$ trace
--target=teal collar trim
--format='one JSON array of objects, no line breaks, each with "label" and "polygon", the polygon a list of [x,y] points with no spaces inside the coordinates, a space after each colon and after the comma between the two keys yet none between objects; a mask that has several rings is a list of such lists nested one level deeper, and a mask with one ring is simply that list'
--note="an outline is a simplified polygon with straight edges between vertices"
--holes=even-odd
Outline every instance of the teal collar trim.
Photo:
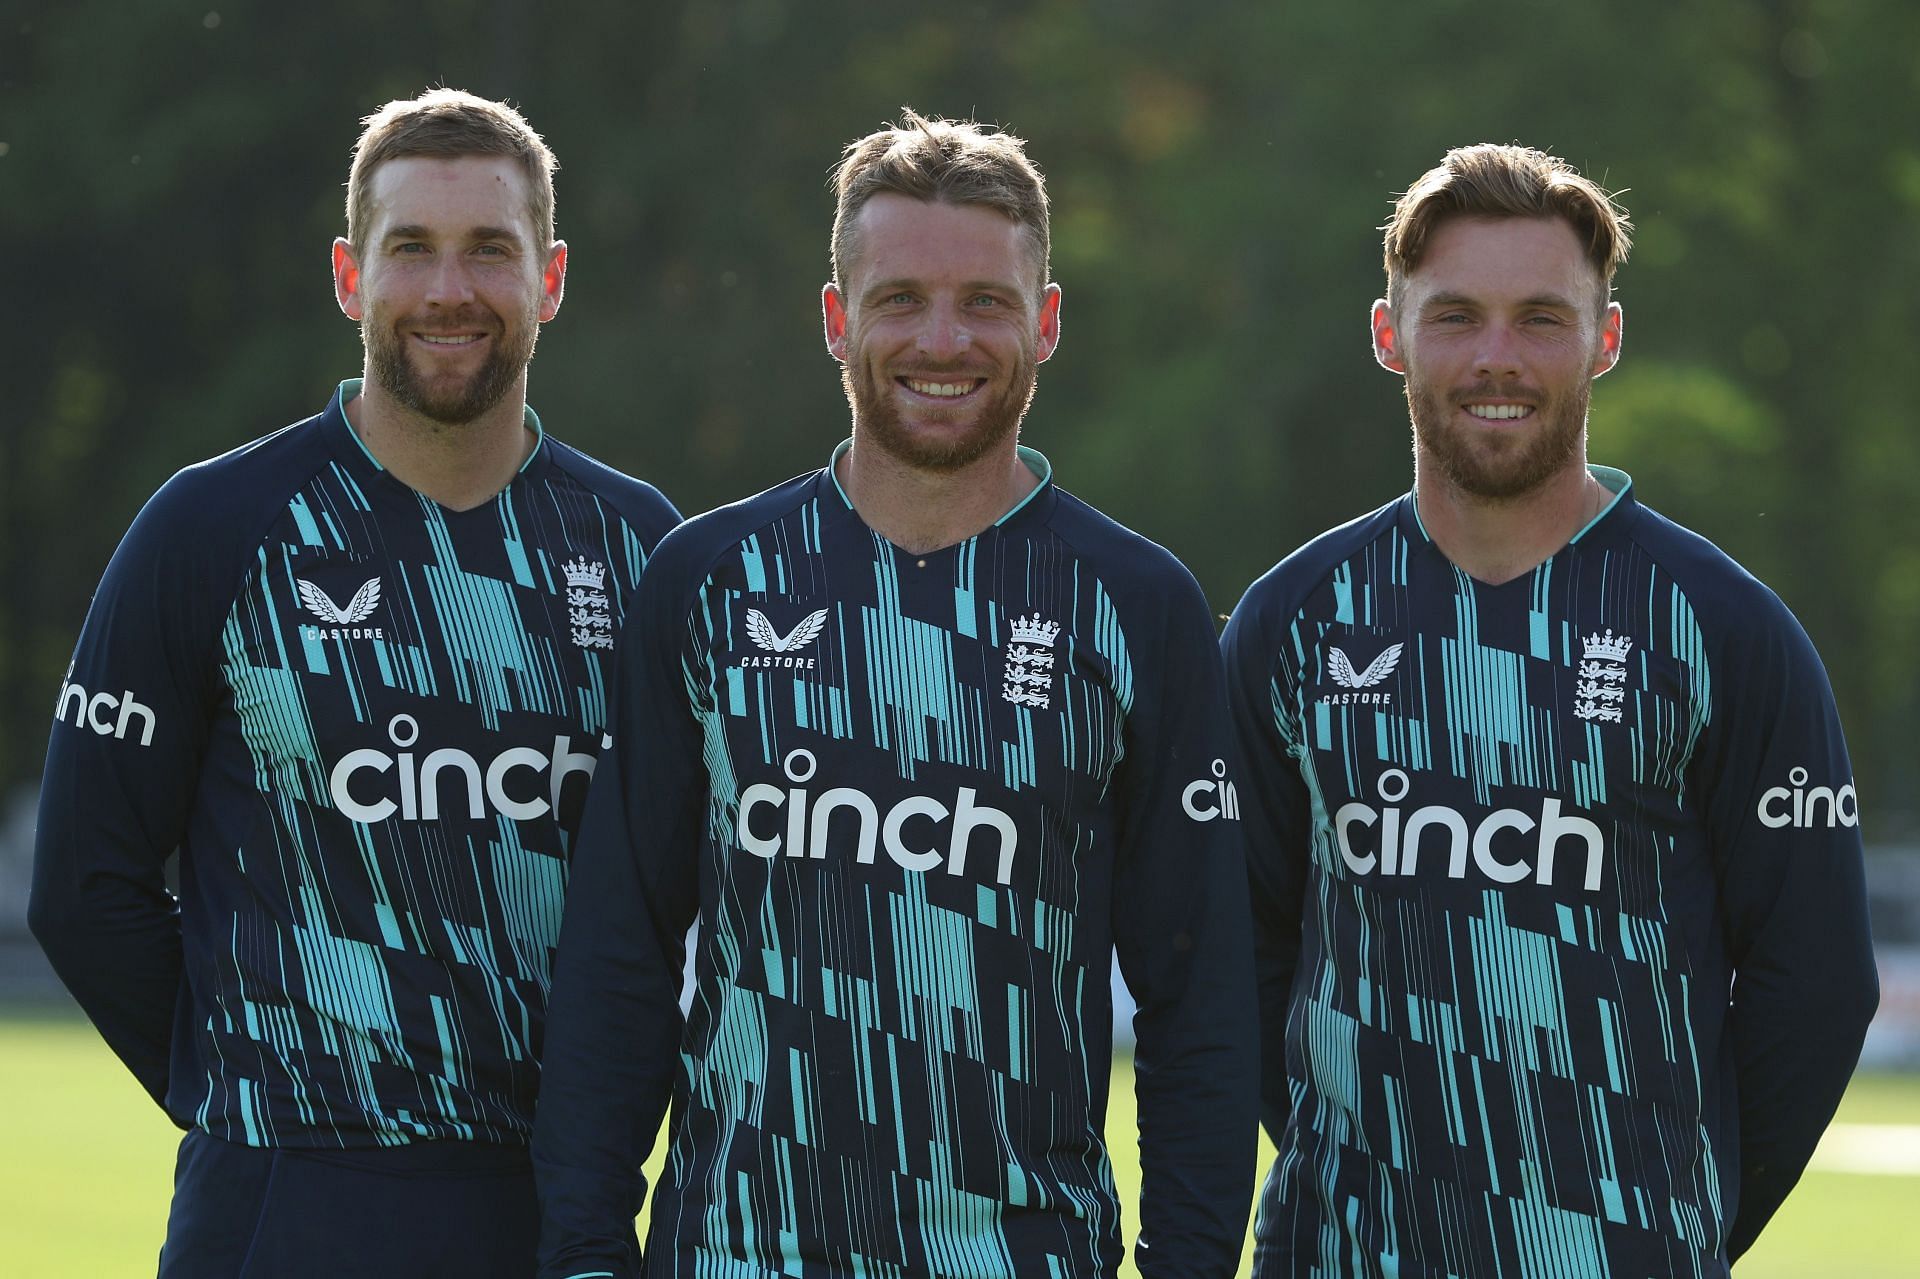
[{"label": "teal collar trim", "polygon": [[336,408],[346,428],[346,432],[361,453],[376,470],[384,472],[385,468],[365,445],[354,428],[346,411],[347,404],[359,395],[364,383],[363,378],[348,378],[340,383],[336,398]]},{"label": "teal collar trim", "polygon": [[[382,471],[386,469],[361,440],[346,413],[346,405],[360,394],[364,383],[364,378],[348,378],[340,383],[336,397],[336,407],[347,427],[347,432],[361,452],[376,469]],[[523,423],[535,435],[535,443],[517,473],[524,474],[532,465],[546,443],[543,425],[531,404],[523,405]]]},{"label": "teal collar trim", "polygon": [[[995,527],[1003,525],[1031,503],[1052,481],[1052,469],[1050,461],[1040,451],[1024,446],[1016,446],[1019,459],[1037,479],[1037,485],[994,522]],[[838,444],[833,451],[826,469],[835,490],[849,510],[855,510],[854,505],[838,478],[837,464],[851,449],[853,441],[850,436]]]},{"label": "teal collar trim", "polygon": [[1017,454],[1022,462],[1036,478],[1037,482],[1034,488],[995,522],[995,526],[1004,525],[1032,502],[1052,481],[1052,469],[1050,461],[1037,450],[1024,446],[1016,446]]},{"label": "teal collar trim", "polygon": [[545,444],[544,428],[537,414],[531,405],[523,403],[523,422],[526,428],[532,432],[535,437],[535,442],[518,473],[526,473],[540,454]]},{"label": "teal collar trim", "polygon": [[[1631,475],[1620,469],[1590,463],[1587,468],[1590,475],[1614,496],[1600,511],[1569,539],[1568,546],[1576,543],[1614,510],[1631,487],[1632,481]],[[1417,495],[1409,493],[1409,502],[1416,525],[1422,535],[1430,544],[1434,541],[1425,526],[1419,510]]]},{"label": "teal collar trim", "polygon": [[1587,469],[1590,475],[1614,495],[1599,512],[1569,539],[1569,546],[1578,543],[1582,537],[1608,516],[1620,502],[1631,486],[1632,480],[1629,474],[1616,468],[1590,464]]},{"label": "teal collar trim", "polygon": [[855,509],[850,497],[846,492],[838,477],[837,466],[840,459],[850,451],[853,440],[849,437],[840,442],[831,453],[827,468],[827,473],[834,488],[849,511]]}]

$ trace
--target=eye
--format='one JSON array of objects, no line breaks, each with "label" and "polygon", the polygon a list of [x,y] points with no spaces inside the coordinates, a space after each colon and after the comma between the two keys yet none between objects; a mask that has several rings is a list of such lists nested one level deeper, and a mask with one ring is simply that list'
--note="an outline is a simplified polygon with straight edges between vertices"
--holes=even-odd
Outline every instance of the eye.
[{"label": "eye", "polygon": [[982,293],[974,296],[970,301],[970,305],[978,307],[994,307],[1000,305],[999,299],[989,294]]},{"label": "eye", "polygon": [[1557,316],[1542,314],[1529,317],[1525,322],[1530,325],[1536,325],[1556,327],[1561,325],[1565,322]]},{"label": "eye", "polygon": [[397,255],[408,255],[423,254],[428,252],[427,246],[419,242],[403,242],[395,245],[392,251]]},{"label": "eye", "polygon": [[475,254],[498,257],[506,255],[506,250],[501,246],[493,244],[483,244],[475,247]]},{"label": "eye", "polygon": [[913,294],[906,292],[898,292],[886,297],[886,304],[897,305],[910,304],[915,300]]}]

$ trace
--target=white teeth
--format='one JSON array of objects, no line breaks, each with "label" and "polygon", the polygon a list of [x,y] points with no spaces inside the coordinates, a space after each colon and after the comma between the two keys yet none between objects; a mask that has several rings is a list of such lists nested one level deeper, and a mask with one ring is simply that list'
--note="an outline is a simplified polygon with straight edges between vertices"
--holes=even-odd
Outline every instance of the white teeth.
[{"label": "white teeth", "polygon": [[1524,417],[1532,412],[1531,406],[1521,405],[1503,405],[1469,404],[1464,407],[1469,414],[1484,420],[1509,420]]},{"label": "white teeth", "polygon": [[442,345],[466,345],[480,340],[480,335],[456,335],[438,336],[427,334],[419,334],[421,338],[428,343]]},{"label": "white teeth", "polygon": [[971,392],[974,388],[973,382],[951,384],[926,382],[910,379],[905,380],[909,388],[920,394],[938,397],[958,397]]}]

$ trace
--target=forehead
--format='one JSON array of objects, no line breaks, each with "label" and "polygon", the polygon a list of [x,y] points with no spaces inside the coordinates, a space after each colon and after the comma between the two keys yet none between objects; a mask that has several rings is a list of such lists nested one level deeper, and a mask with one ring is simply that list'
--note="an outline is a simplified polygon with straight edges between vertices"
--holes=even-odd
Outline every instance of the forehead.
[{"label": "forehead", "polygon": [[1448,219],[1433,230],[1420,264],[1406,275],[1410,301],[1442,292],[1493,301],[1526,299],[1547,295],[1580,298],[1601,286],[1600,277],[1570,223],[1559,217],[1484,218],[1467,216]]},{"label": "forehead", "polygon": [[449,157],[407,156],[385,161],[375,168],[368,183],[370,233],[376,238],[386,226],[404,225],[453,230],[479,226],[512,227],[533,238],[527,178],[522,166],[508,156],[480,156]]},{"label": "forehead", "polygon": [[1034,244],[1027,228],[994,208],[978,205],[923,201],[888,191],[869,198],[853,219],[849,262],[843,263],[849,288],[857,292],[868,281],[920,281],[930,283],[978,284],[995,282],[1024,287],[1034,271]]}]

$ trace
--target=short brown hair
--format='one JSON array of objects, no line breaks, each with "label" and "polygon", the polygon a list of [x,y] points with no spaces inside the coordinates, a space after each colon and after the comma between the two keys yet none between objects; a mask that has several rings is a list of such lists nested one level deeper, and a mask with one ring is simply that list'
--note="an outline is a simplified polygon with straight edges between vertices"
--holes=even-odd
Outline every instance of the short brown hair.
[{"label": "short brown hair", "polygon": [[450,158],[478,155],[501,155],[520,161],[528,178],[529,208],[541,251],[554,242],[554,195],[552,175],[559,165],[551,150],[515,108],[452,88],[428,89],[413,100],[393,100],[363,120],[364,129],[357,142],[346,190],[347,238],[357,252],[364,250],[363,238],[372,220],[369,190],[371,176],[378,165],[392,159],[414,156]]},{"label": "short brown hair", "polygon": [[925,118],[905,107],[900,125],[886,127],[848,144],[831,180],[837,197],[831,247],[835,283],[843,283],[843,270],[853,250],[853,222],[868,200],[881,193],[897,193],[925,202],[984,206],[998,211],[1029,231],[1035,251],[1040,285],[1047,281],[1050,248],[1049,205],[1042,173],[1026,154],[1024,140],[1007,132],[985,128],[977,123]]},{"label": "short brown hair", "polygon": [[1633,227],[1624,208],[1608,193],[1560,158],[1526,146],[1483,143],[1452,150],[1400,197],[1383,231],[1389,305],[1397,303],[1406,275],[1419,267],[1436,228],[1447,219],[1461,216],[1503,218],[1527,217],[1564,219],[1587,248],[1587,256],[1603,284],[1602,301],[1610,294],[1615,271],[1628,257]]}]

